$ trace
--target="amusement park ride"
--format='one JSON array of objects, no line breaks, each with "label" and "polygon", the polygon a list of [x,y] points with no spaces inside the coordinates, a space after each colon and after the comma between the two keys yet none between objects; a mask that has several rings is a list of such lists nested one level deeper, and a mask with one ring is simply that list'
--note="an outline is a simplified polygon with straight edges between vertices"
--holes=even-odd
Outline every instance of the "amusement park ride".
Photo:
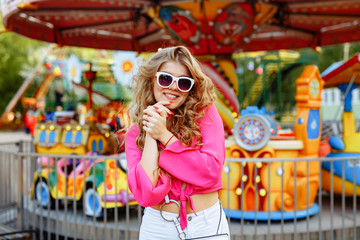
[{"label": "amusement park ride", "polygon": [[[360,55],[358,54],[347,61],[335,63],[325,70],[322,76],[325,82],[325,88],[337,87],[344,93],[344,111],[342,115],[343,127],[342,139],[338,136],[331,136],[329,141],[331,152],[326,156],[336,158],[341,158],[345,159],[353,157],[360,157],[360,151],[359,147],[360,139],[360,133],[356,131],[356,127],[354,115],[352,108],[352,91],[358,87],[360,83]],[[334,193],[341,194],[343,190],[346,195],[353,195],[354,192],[358,196],[360,196],[360,165],[354,160],[346,160],[344,161],[324,162],[322,168],[322,176],[323,188],[328,191],[331,191],[330,180],[332,175],[334,184],[333,189]],[[343,178],[345,178],[344,187],[343,184]]]},{"label": "amusement park ride", "polygon": [[[315,162],[309,162],[310,173],[306,173],[307,165],[305,161],[299,161],[295,163],[291,161],[261,162],[246,162],[246,158],[314,158],[318,157],[321,134],[320,106],[323,83],[317,68],[313,66],[307,66],[300,77],[296,80],[297,88],[296,100],[297,104],[297,114],[293,136],[281,136],[281,134],[273,134],[271,123],[268,118],[255,107],[248,107],[241,112],[241,116],[235,125],[233,134],[236,141],[227,140],[227,157],[244,159],[243,163],[232,162],[224,167],[223,180],[224,189],[220,191],[220,198],[230,217],[237,218],[265,220],[269,218],[273,220],[300,218],[306,217],[307,213],[312,215],[318,212],[318,207],[314,202],[319,186],[319,164]],[[307,205],[307,187],[309,183],[309,205]],[[269,172],[276,173],[269,178]],[[285,183],[282,191],[281,185],[281,181]],[[282,209],[285,214],[280,214]],[[294,182],[296,178],[296,187]]]},{"label": "amusement park ride", "polygon": [[[124,151],[119,145],[123,139],[123,132],[112,133],[109,128],[103,128],[101,123],[98,118],[100,114],[95,115],[93,112],[93,97],[103,98],[95,102],[106,104],[107,108],[112,108],[108,103],[108,98],[101,94],[92,90],[92,83],[96,78],[96,71],[92,71],[90,63],[90,70],[83,72],[84,78],[89,82],[88,87],[82,87],[89,94],[87,108],[90,115],[86,117],[86,122],[76,121],[72,120],[73,114],[63,115],[61,119],[55,119],[51,121],[36,123],[34,134],[34,140],[35,152],[42,154],[60,154],[71,155],[71,158],[62,158],[58,160],[48,157],[42,157],[38,159],[38,168],[34,175],[34,183],[31,190],[31,195],[42,207],[54,207],[55,199],[74,201],[84,203],[84,214],[98,217],[102,216],[105,206],[109,209],[126,205],[127,201],[131,205],[137,204],[132,195],[129,191],[127,185],[126,169],[119,159],[119,152]],[[100,156],[98,159],[84,159],[76,158],[76,155]],[[103,160],[100,155],[110,155],[115,158]],[[115,104],[119,110],[121,104]],[[82,85],[74,83],[72,83],[78,87]]]},{"label": "amusement park ride", "polygon": [[[227,158],[244,158],[244,163],[233,162],[224,166],[223,178],[224,188],[219,194],[229,217],[261,220],[301,218],[318,213],[318,208],[315,200],[319,186],[319,163],[302,161],[246,162],[246,158],[318,158],[321,135],[321,92],[325,82],[333,77],[321,76],[316,66],[307,66],[296,81],[297,87],[296,94],[297,114],[293,133],[285,136],[280,133],[276,134],[274,121],[262,110],[252,106],[242,110],[243,104],[238,102],[239,81],[231,54],[235,52],[302,48],[322,46],[351,41],[360,41],[360,4],[358,0],[316,1],[277,0],[261,1],[181,1],[175,0],[145,1],[134,1],[87,0],[81,1],[35,0],[2,0],[2,14],[5,27],[9,30],[31,38],[63,45],[118,50],[127,50],[141,52],[153,52],[162,47],[180,44],[186,45],[200,61],[205,72],[213,81],[217,89],[218,98],[215,103],[224,122],[225,130],[231,136],[226,140]],[[35,133],[35,146],[39,153],[59,152],[84,154],[95,151],[104,154],[115,153],[109,147],[107,133],[95,131],[93,127],[95,123],[90,121],[87,125],[67,124],[60,126],[49,123],[38,124]],[[60,160],[56,166],[48,160],[40,163],[41,169],[36,173],[35,184],[39,177],[46,179],[45,184],[35,186],[35,194],[48,196],[48,202],[54,198],[53,194],[56,188],[64,194],[64,186],[72,186],[74,182],[54,182],[54,175],[58,169],[59,179],[63,179],[62,169],[66,162]],[[81,198],[82,189],[87,186],[86,181],[102,164],[120,174],[124,174],[114,160],[88,162],[79,160],[74,175],[79,166],[85,167],[85,178],[77,178],[76,200]],[[354,132],[352,115],[346,111],[343,118],[351,129],[344,129],[343,146],[338,139],[332,147],[337,151],[352,152],[354,142],[359,136]],[[95,196],[100,206],[104,206],[101,196],[106,182],[103,178],[86,196],[90,200]],[[93,209],[88,215],[100,215],[101,209]],[[121,192],[110,192],[111,197],[120,197]],[[126,182],[118,182],[121,186],[125,186]],[[268,175],[269,169],[272,174],[271,180]],[[324,163],[323,172],[328,168]],[[284,188],[280,187],[283,178]],[[121,181],[127,181],[124,175]],[[40,201],[43,206],[48,204]],[[323,178],[329,175],[323,174]]]}]

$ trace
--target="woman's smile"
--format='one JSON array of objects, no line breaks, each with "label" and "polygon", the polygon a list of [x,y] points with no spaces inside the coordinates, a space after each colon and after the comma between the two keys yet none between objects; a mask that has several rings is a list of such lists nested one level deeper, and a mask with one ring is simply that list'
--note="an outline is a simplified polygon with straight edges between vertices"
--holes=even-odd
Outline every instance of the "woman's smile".
[{"label": "woman's smile", "polygon": [[164,93],[165,96],[171,100],[174,100],[179,97],[179,96],[172,93]]}]

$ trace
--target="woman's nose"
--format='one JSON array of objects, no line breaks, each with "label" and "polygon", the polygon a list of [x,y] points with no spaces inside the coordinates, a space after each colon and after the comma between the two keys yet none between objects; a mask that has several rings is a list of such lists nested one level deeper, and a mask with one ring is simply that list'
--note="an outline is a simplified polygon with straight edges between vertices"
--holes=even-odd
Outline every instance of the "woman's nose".
[{"label": "woman's nose", "polygon": [[172,81],[174,82],[169,86],[169,89],[173,90],[177,90],[177,85],[176,81]]}]

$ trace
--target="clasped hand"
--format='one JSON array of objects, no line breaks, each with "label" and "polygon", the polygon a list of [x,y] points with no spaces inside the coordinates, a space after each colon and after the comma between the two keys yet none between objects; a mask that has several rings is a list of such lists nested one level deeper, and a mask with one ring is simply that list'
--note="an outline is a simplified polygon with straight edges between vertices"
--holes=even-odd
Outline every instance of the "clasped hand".
[{"label": "clasped hand", "polygon": [[160,141],[161,143],[168,132],[169,132],[166,125],[167,117],[173,114],[165,105],[171,104],[170,103],[166,101],[162,101],[160,102],[159,102],[154,105],[148,106],[143,112],[143,128],[146,132],[148,134],[154,139]]}]

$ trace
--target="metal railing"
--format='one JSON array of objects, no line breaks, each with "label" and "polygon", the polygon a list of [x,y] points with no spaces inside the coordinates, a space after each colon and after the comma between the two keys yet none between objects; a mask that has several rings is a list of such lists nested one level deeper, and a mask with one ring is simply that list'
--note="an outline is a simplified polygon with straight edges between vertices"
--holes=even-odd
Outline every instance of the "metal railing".
[{"label": "metal railing", "polygon": [[[96,156],[43,155],[34,153],[31,142],[20,142],[16,143],[0,144],[0,224],[12,227],[18,230],[35,230],[39,234],[33,239],[138,239],[138,235],[143,209],[140,205],[128,205],[132,197],[126,190],[126,194],[111,194],[110,188],[117,193],[119,189],[124,188],[121,182],[106,182],[110,171],[107,161],[114,161],[116,166],[126,170],[123,164],[124,159],[120,156]],[[241,177],[237,187],[235,198],[240,203],[237,210],[232,209],[234,198],[230,198],[230,190],[225,190],[226,200],[222,200],[224,209],[228,214],[228,218],[232,239],[357,239],[360,234],[360,215],[357,194],[360,194],[355,177],[351,183],[345,177],[345,161],[349,161],[354,166],[352,175],[356,176],[356,169],[360,158],[323,158],[289,159],[249,159],[227,158],[224,167],[224,172],[230,173],[236,169],[231,164],[238,164],[240,168],[239,172]],[[256,196],[252,211],[246,209],[247,200],[243,193],[246,191],[246,182],[252,180],[242,178],[247,170],[245,166],[250,163],[270,166],[277,164],[276,170],[270,167],[260,171],[256,166],[253,173],[254,193],[256,195],[264,187],[262,181],[270,183],[275,176],[279,177],[280,211],[275,212],[277,217],[273,218],[271,208],[272,201],[264,201]],[[66,162],[72,160],[70,165],[64,164],[66,188],[64,196],[60,188],[56,187],[56,196],[51,202],[34,196],[44,196],[34,188],[35,183],[47,183],[51,181],[59,183],[59,175],[57,166],[63,158]],[[96,177],[101,178],[105,183],[103,188],[97,188],[105,204],[102,208],[102,213],[101,217],[88,216],[86,204],[86,189],[96,191]],[[310,166],[319,166],[318,181],[319,187],[313,200],[317,211],[311,212],[315,206],[311,204],[311,192],[310,174],[312,170]],[[330,189],[326,191],[322,189],[322,166],[325,161],[330,165]],[[77,168],[77,162],[73,159],[81,159],[84,169],[77,175],[93,183],[90,187],[77,182],[76,175],[68,172]],[[305,171],[301,173],[306,182],[306,189],[303,193],[298,190],[297,174],[300,164],[305,167]],[[334,184],[335,173],[334,162],[341,162],[342,178]],[[293,200],[293,210],[286,209],[288,189],[290,185],[295,189],[290,194]],[[293,165],[292,173],[296,176],[290,180],[286,179],[287,171],[286,167],[289,163]],[[267,184],[266,191],[270,200],[275,190],[273,184]],[[86,161],[93,167],[93,173],[99,174],[86,175]],[[232,178],[231,174],[225,174],[226,182],[225,189],[229,189]],[[77,201],[71,200],[76,197],[78,187],[81,191],[81,198]],[[306,204],[304,209],[298,209],[299,199]],[[125,199],[123,207],[118,205],[119,198]],[[118,179],[119,171],[114,171],[114,179]],[[231,211],[236,211],[237,217],[231,217]],[[50,176],[41,175],[40,168]],[[35,195],[30,198],[30,188]],[[260,175],[266,179],[257,180]],[[41,163],[42,156],[47,162]],[[353,191],[349,196],[349,186]],[[258,207],[263,204],[263,211]],[[36,172],[40,178],[36,180]],[[51,169],[55,170],[51,176]],[[303,215],[299,217],[300,210]],[[114,209],[110,204],[115,204]],[[115,201],[111,200],[115,195]]]}]

